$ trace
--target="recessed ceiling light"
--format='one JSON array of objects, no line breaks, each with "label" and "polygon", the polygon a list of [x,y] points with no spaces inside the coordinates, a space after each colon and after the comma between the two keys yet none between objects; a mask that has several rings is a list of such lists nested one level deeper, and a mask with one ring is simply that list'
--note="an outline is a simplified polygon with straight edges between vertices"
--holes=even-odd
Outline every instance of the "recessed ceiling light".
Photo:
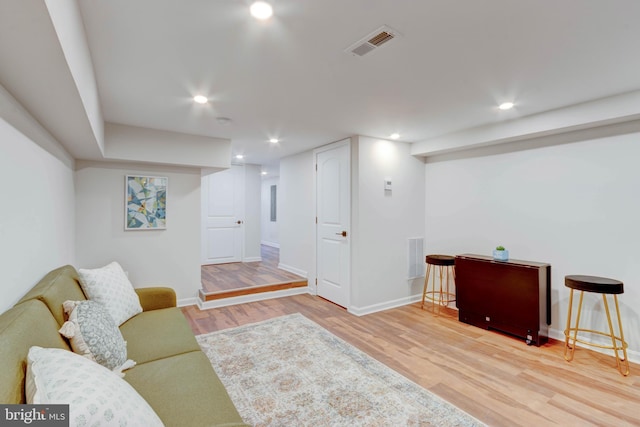
[{"label": "recessed ceiling light", "polygon": [[268,141],[271,143],[278,143],[279,141],[280,140],[276,138],[272,138]]},{"label": "recessed ceiling light", "polygon": [[235,156],[235,158],[240,160],[244,158],[245,157],[241,154],[239,154]]},{"label": "recessed ceiling light", "polygon": [[203,104],[207,103],[208,102],[208,98],[202,95],[195,95],[193,99],[196,103]]},{"label": "recessed ceiling light", "polygon": [[262,1],[256,1],[251,5],[250,10],[251,15],[255,18],[261,20],[265,20],[271,17],[273,13],[272,7],[269,3]]},{"label": "recessed ceiling light", "polygon": [[508,110],[514,107],[514,103],[512,102],[505,102],[501,104],[497,107],[501,110]]},{"label": "recessed ceiling light", "polygon": [[394,133],[390,135],[390,138],[396,140],[394,139],[398,139],[400,136],[400,134],[399,133]]},{"label": "recessed ceiling light", "polygon": [[261,175],[265,176],[263,175],[267,175],[267,172],[266,171],[262,171],[261,174]]}]

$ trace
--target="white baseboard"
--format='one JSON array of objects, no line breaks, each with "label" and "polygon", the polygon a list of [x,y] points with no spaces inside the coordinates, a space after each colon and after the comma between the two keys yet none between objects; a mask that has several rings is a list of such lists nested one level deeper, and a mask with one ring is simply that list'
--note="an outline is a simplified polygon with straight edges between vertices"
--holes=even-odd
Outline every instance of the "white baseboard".
[{"label": "white baseboard", "polygon": [[363,307],[358,307],[352,306],[348,308],[348,312],[357,316],[361,316],[389,309],[411,304],[422,300],[422,293],[414,295],[394,300]]},{"label": "white baseboard", "polygon": [[190,298],[186,298],[177,300],[177,306],[180,307],[195,305],[197,305],[199,299],[196,297],[192,297]]},{"label": "white baseboard", "polygon": [[272,247],[280,249],[280,244],[278,243],[271,242],[267,241],[261,241],[261,245],[269,246]]},{"label": "white baseboard", "polygon": [[279,263],[278,268],[289,272],[303,277],[304,278],[308,279],[308,273],[305,271],[285,264]]},{"label": "white baseboard", "polygon": [[299,288],[295,288],[247,295],[208,301],[203,301],[199,298],[196,299],[198,307],[203,310],[235,305],[283,297],[309,293],[308,287],[301,287]]},{"label": "white baseboard", "polygon": [[[579,343],[577,343],[577,347],[583,348],[601,353],[607,355],[614,356],[613,350],[602,349],[597,347],[593,347]],[[559,341],[564,342],[565,339],[564,330],[560,331],[560,330],[550,328],[548,332],[550,337]],[[627,349],[627,356],[630,362],[636,363],[640,363],[640,352],[632,350]],[[583,337],[579,337],[585,341],[591,341]],[[580,357],[576,355],[575,357]]]},{"label": "white baseboard", "polygon": [[245,257],[247,258],[243,258],[242,262],[248,263],[249,262],[261,262],[262,260],[262,258],[260,257]]}]

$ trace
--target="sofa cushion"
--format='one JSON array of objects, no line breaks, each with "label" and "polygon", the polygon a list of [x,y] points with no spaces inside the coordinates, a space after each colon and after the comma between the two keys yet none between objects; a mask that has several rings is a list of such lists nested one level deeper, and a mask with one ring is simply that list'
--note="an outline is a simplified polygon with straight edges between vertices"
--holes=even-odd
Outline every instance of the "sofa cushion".
[{"label": "sofa cushion", "polygon": [[85,300],[86,298],[78,282],[78,274],[74,267],[67,265],[51,271],[18,302],[18,303],[33,299],[38,299],[44,302],[48,307],[59,325],[64,324],[65,318],[62,305],[66,300]]},{"label": "sofa cushion", "polygon": [[167,426],[195,427],[214,426],[245,426],[241,418],[222,384],[211,366],[210,362],[202,351],[196,351],[139,365],[128,371],[124,380],[130,383],[150,405]]},{"label": "sofa cushion", "polygon": [[27,402],[24,393],[25,385],[26,360],[29,348],[35,346],[58,348],[69,350],[68,345],[57,331],[59,326],[46,305],[41,301],[34,299],[19,304],[0,315],[0,359],[1,363],[0,376],[0,403],[23,404]]},{"label": "sofa cushion", "polygon": [[66,301],[63,306],[68,319],[58,331],[69,340],[73,351],[109,369],[119,373],[126,368],[133,366],[134,362],[127,360],[127,352],[126,343],[119,329],[103,305],[94,301],[86,300],[82,301]]},{"label": "sofa cushion", "polygon": [[118,326],[137,314],[143,311],[138,297],[133,287],[121,266],[118,262],[113,262],[103,267],[95,269],[81,269],[78,271],[81,286],[87,298],[103,304]]},{"label": "sofa cushion", "polygon": [[28,403],[39,404],[69,404],[69,421],[73,426],[128,425],[151,427],[164,425],[148,404],[131,385],[106,368],[70,351],[33,346],[29,351],[27,359],[27,379],[26,390]]},{"label": "sofa cushion", "polygon": [[176,308],[166,308],[141,313],[130,319],[121,326],[120,330],[127,344],[128,356],[139,364],[200,349],[191,329],[180,309]]}]

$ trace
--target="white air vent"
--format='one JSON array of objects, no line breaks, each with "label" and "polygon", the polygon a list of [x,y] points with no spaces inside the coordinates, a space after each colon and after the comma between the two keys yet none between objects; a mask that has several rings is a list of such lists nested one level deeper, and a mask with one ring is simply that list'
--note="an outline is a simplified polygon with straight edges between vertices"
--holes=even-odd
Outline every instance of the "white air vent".
[{"label": "white air vent", "polygon": [[413,279],[425,276],[424,265],[424,238],[408,238],[408,279]]},{"label": "white air vent", "polygon": [[347,48],[344,52],[359,56],[363,56],[375,50],[391,40],[401,35],[396,31],[387,26],[382,26],[376,30]]}]

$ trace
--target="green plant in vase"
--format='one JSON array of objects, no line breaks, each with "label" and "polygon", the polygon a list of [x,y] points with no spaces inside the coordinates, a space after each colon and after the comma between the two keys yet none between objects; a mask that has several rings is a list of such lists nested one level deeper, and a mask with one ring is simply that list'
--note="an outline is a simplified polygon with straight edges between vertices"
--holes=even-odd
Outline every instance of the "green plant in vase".
[{"label": "green plant in vase", "polygon": [[500,245],[493,250],[493,256],[494,260],[501,261],[507,261],[509,258],[509,252],[504,246]]}]

